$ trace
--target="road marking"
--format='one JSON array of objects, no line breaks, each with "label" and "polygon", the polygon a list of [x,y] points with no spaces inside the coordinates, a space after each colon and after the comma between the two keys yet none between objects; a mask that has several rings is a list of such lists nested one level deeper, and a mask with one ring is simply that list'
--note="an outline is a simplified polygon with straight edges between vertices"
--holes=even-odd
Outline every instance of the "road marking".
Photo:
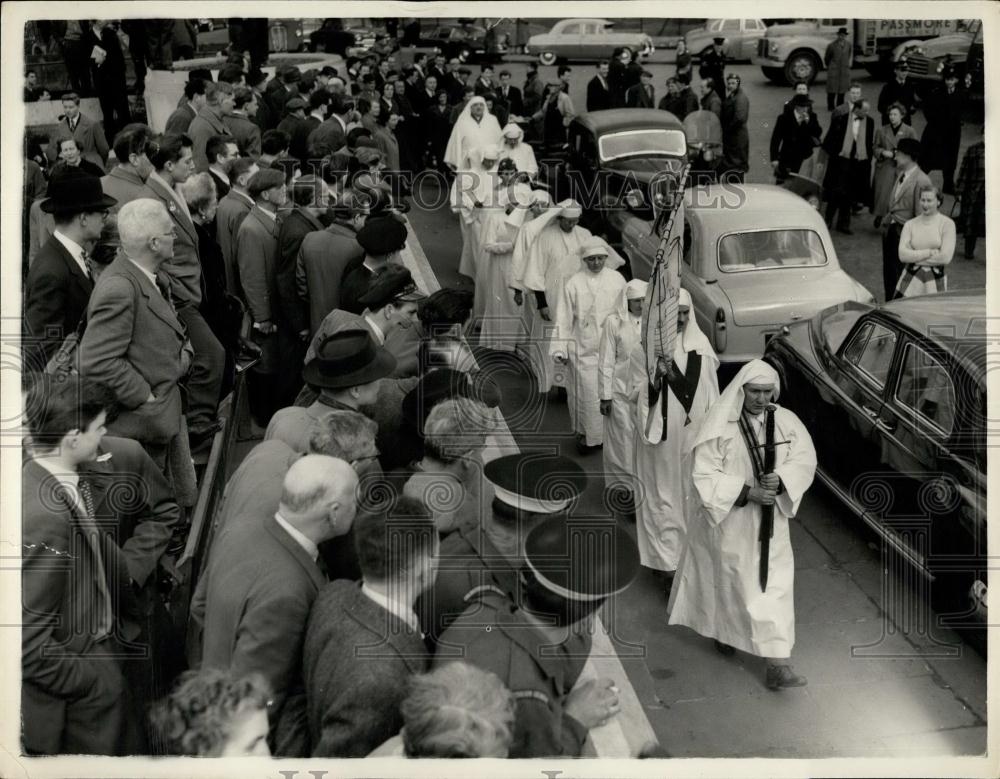
[{"label": "road marking", "polygon": [[[635,757],[645,747],[658,741],[636,692],[617,654],[599,616],[595,621],[591,653],[576,685],[593,678],[610,678],[618,685],[621,711],[605,725],[592,728],[589,732],[584,755],[611,758]],[[422,248],[412,225],[407,220],[407,242],[401,254],[404,265],[409,269],[421,291],[430,294],[442,288]],[[482,459],[487,462],[506,454],[517,453],[519,449],[501,414],[499,420],[500,430],[489,438]]]}]

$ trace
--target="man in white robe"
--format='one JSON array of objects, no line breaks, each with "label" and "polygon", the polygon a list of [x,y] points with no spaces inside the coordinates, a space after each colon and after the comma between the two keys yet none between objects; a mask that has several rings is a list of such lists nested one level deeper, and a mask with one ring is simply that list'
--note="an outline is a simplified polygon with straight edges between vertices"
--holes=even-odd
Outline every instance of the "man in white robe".
[{"label": "man in white robe", "polygon": [[573,275],[562,289],[556,315],[556,332],[550,343],[550,353],[554,361],[569,368],[566,386],[570,418],[580,453],[603,445],[604,427],[598,390],[599,368],[598,362],[602,331],[605,321],[618,308],[626,282],[620,272],[604,267],[611,250],[602,239],[592,237],[581,246],[579,256],[586,268]]},{"label": "man in white robe", "polygon": [[[493,202],[497,183],[496,164],[499,158],[499,147],[494,144],[473,150],[469,169],[457,172],[452,191],[452,210],[458,214],[463,244],[458,272],[477,280],[477,252],[480,241],[479,230],[481,224],[484,206]],[[473,310],[474,318],[482,313]]]},{"label": "man in white robe", "polygon": [[634,481],[635,409],[640,383],[646,382],[642,341],[642,310],[648,286],[647,282],[635,279],[625,284],[618,310],[610,315],[604,323],[599,354],[599,382],[600,412],[604,418],[604,434],[603,461],[606,491],[616,512],[627,515],[634,514]]},{"label": "man in white robe", "polygon": [[[678,300],[678,320],[672,365],[660,364],[658,387],[652,386],[645,375],[640,381],[636,409],[635,459],[637,536],[642,566],[663,572],[668,589],[680,559],[689,518],[696,512],[699,505],[691,481],[690,443],[711,405],[719,396],[717,374],[719,361],[707,338],[700,329],[691,311],[690,294],[681,287]],[[641,371],[645,374],[645,359],[643,355]]]},{"label": "man in white robe", "polygon": [[[794,562],[788,527],[814,477],[817,461],[811,436],[793,412],[774,405],[775,460],[772,473],[763,473],[764,455],[751,454],[765,443],[765,409],[777,399],[780,389],[779,375],[764,361],[754,360],[744,366],[711,409],[693,442],[693,479],[703,509],[692,523],[669,606],[669,624],[687,625],[703,636],[714,639],[717,650],[728,656],[738,649],[766,659],[766,685],[773,690],[806,685],[806,679],[795,674],[788,662],[795,640],[793,591]],[[768,545],[766,589],[762,589],[760,573],[761,546],[759,535],[763,505],[773,505],[773,534]]]},{"label": "man in white robe", "polygon": [[533,148],[523,141],[524,132],[521,127],[513,123],[508,123],[503,129],[503,145],[501,150],[502,158],[508,158],[514,161],[517,166],[518,171],[527,175],[528,179],[533,180],[537,177],[538,167]]},{"label": "man in white robe", "polygon": [[[552,359],[550,345],[558,310],[560,296],[570,278],[584,267],[579,254],[581,247],[594,236],[588,230],[577,225],[583,210],[576,201],[569,199],[563,201],[526,225],[523,231],[526,239],[516,246],[514,255],[515,281],[531,298],[532,314],[528,352],[530,363],[539,385],[539,392],[546,393],[554,386],[565,386],[565,369],[557,367]],[[604,267],[614,270],[624,265],[624,260],[611,248]],[[522,269],[520,278],[515,275],[518,269]]]}]

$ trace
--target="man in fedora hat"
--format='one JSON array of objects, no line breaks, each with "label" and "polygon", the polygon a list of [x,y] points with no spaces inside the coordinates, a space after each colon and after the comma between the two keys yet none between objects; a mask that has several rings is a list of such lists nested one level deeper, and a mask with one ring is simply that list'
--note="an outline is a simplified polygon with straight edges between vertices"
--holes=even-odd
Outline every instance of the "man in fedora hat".
[{"label": "man in fedora hat", "polygon": [[781,112],[776,120],[770,141],[770,153],[771,163],[777,184],[783,183],[791,174],[798,173],[803,163],[813,155],[814,150],[821,142],[822,130],[812,109],[812,101],[807,95],[797,94],[788,102],[790,110],[786,109]]},{"label": "man in fedora hat", "polygon": [[827,72],[827,109],[832,112],[835,107],[843,103],[850,81],[850,71],[852,60],[852,47],[848,37],[848,30],[844,27],[840,27],[837,32],[836,38],[828,45],[824,55],[824,61]]},{"label": "man in fedora hat", "polygon": [[56,229],[39,251],[29,269],[26,281],[22,327],[24,374],[40,372],[68,335],[74,332],[84,317],[94,284],[93,271],[89,253],[100,236],[110,209],[117,204],[117,199],[104,195],[99,178],[75,168],[67,168],[59,175],[53,176],[48,187],[48,197],[39,204],[43,211],[53,215]]},{"label": "man in fedora hat", "polygon": [[378,398],[379,389],[378,380],[391,375],[396,365],[396,360],[387,350],[380,346],[368,331],[359,327],[339,331],[323,338],[315,352],[315,356],[306,363],[302,375],[306,383],[318,391],[317,399],[309,406],[292,406],[276,411],[267,428],[266,437],[287,440],[298,440],[305,436],[310,427],[325,413],[334,409],[358,411],[370,417]]},{"label": "man in fedora hat", "polygon": [[[591,645],[589,624],[607,599],[628,587],[639,569],[638,550],[625,529],[612,520],[575,520],[556,513],[534,524],[523,538],[523,549],[513,577],[518,584],[512,598],[495,585],[486,583],[466,595],[467,610],[442,634],[433,663],[436,667],[456,660],[455,650],[462,651],[462,660],[496,674],[514,694],[516,709],[510,758],[580,756],[590,729],[604,724],[620,711],[619,691],[613,679],[595,678],[579,682]],[[509,483],[532,484],[544,494],[546,484],[559,477],[561,463],[542,468],[543,476],[526,481],[523,464],[516,463]],[[525,511],[554,502],[544,497],[523,498],[518,492],[514,498]],[[447,564],[442,549],[439,577]]]},{"label": "man in fedora hat", "polygon": [[407,231],[406,226],[392,215],[367,219],[365,225],[358,231],[357,239],[365,254],[363,261],[347,271],[341,288],[341,308],[355,314],[361,314],[364,309],[361,299],[367,291],[373,277],[392,263],[401,264],[398,254],[406,245]]}]

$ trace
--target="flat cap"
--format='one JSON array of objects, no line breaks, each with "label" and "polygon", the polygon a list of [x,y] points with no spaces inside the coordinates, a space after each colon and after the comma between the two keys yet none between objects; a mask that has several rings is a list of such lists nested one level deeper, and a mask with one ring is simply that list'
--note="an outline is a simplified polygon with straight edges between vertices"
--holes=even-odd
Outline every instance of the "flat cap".
[{"label": "flat cap", "polygon": [[383,255],[402,250],[406,243],[407,231],[405,225],[390,215],[368,219],[357,235],[358,242],[367,253],[373,255]]}]

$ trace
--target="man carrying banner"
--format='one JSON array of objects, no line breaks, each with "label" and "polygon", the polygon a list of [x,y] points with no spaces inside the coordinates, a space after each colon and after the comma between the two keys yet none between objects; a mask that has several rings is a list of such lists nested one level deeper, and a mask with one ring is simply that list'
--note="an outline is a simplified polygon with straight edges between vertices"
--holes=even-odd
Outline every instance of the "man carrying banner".
[{"label": "man carrying banner", "polygon": [[709,411],[691,445],[693,452],[693,479],[703,510],[692,521],[669,605],[669,623],[685,625],[714,640],[717,651],[728,656],[738,649],[766,659],[766,686],[772,690],[806,685],[806,678],[796,675],[788,663],[794,643],[793,559],[788,520],[796,515],[802,497],[813,481],[817,462],[814,447],[807,430],[793,413],[774,404],[780,390],[779,375],[770,365],[756,359],[745,365]]}]

